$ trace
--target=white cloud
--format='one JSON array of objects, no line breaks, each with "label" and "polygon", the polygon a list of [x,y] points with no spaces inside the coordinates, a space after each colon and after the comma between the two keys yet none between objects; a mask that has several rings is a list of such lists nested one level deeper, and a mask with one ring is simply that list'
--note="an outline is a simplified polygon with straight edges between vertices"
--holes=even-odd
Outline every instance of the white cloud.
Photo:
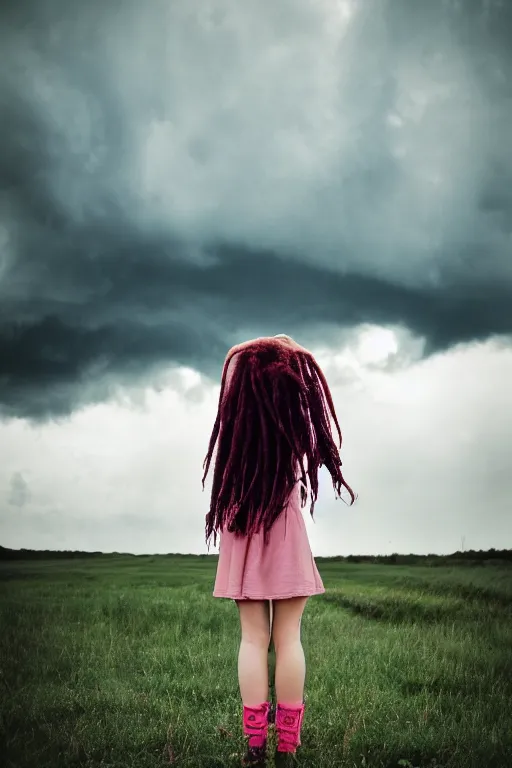
[{"label": "white cloud", "polygon": [[[507,448],[512,427],[508,382],[512,379],[512,351],[490,343],[456,350],[393,372],[365,367],[364,345],[361,359],[345,348],[322,364],[331,386],[344,437],[342,455],[346,479],[360,495],[354,508],[335,501],[329,475],[323,468],[314,525],[306,508],[304,515],[315,555],[404,551],[454,551],[464,535],[466,548],[512,547],[512,527],[509,510],[512,487]],[[169,386],[158,392],[148,390],[136,408],[131,401],[91,406],[61,423],[32,426],[15,420],[0,426],[0,482],[1,536],[4,546],[143,552],[204,552],[204,519],[209,503],[209,484],[201,491],[202,465],[217,407],[219,387],[202,384],[202,399],[197,403]],[[31,490],[21,509],[9,505],[13,477],[21,477]],[[387,339],[391,349],[391,336],[372,328],[373,339]],[[199,385],[185,370],[182,378],[192,388]],[[336,366],[344,371],[344,378],[336,378]]]}]

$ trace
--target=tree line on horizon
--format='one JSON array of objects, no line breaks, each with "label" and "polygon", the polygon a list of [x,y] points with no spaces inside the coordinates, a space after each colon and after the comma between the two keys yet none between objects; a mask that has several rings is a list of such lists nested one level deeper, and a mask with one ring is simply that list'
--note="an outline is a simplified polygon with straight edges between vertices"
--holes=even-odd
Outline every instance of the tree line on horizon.
[{"label": "tree line on horizon", "polygon": [[[408,554],[395,553],[388,555],[355,555],[323,557],[319,556],[314,559],[319,563],[327,563],[334,562],[400,565],[415,565],[472,564],[476,565],[512,563],[512,550],[492,548],[488,550],[466,550],[442,555],[436,554],[420,555],[412,553]],[[106,553],[98,551],[91,552],[76,550],[50,550],[12,549],[0,545],[0,561],[26,560],[63,559],[92,558],[117,556],[138,558],[157,557],[194,558],[201,560],[214,560],[218,558],[218,554],[194,554],[176,553],[136,555],[132,553],[124,553],[116,552]]]}]

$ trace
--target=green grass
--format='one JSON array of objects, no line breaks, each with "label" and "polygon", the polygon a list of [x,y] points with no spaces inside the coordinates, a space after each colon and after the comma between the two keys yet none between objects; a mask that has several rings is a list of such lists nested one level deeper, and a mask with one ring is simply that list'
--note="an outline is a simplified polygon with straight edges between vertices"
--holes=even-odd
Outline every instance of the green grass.
[{"label": "green grass", "polygon": [[[0,563],[0,753],[6,768],[62,768],[66,767],[143,768],[168,765],[208,768],[237,765],[243,746],[236,662],[239,639],[238,614],[233,602],[211,598],[216,562],[188,557],[138,557],[106,556],[92,559]],[[512,759],[512,567],[434,568],[321,562],[319,566],[328,592],[309,601],[303,620],[303,643],[307,659],[306,710],[298,764],[309,767],[350,767],[511,768]]]}]

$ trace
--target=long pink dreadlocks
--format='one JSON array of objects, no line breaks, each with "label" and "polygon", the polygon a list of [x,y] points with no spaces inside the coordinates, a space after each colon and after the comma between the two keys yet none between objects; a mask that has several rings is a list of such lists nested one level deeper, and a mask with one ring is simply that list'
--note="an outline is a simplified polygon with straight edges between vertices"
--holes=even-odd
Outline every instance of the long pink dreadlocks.
[{"label": "long pink dreadlocks", "polygon": [[[329,412],[336,426],[341,449],[342,437],[328,384],[312,354],[289,338],[265,337],[235,346],[229,351],[224,364],[218,410],[204,463],[203,490],[215,446],[218,440],[210,507],[206,520],[205,530],[208,547],[212,533],[216,545],[217,532],[224,528],[238,536],[255,534],[263,527],[266,544],[271,527],[287,503],[297,479],[297,467],[301,469],[301,480],[306,486],[306,473],[309,477],[311,492],[311,517],[318,494],[318,469],[324,464],[331,475],[335,491],[340,498],[342,485],[348,490],[353,504],[356,495],[343,479],[339,450],[333,439],[329,417]],[[301,506],[305,506],[307,495],[303,485],[301,491]],[[307,460],[307,470],[304,465],[304,456]]]}]

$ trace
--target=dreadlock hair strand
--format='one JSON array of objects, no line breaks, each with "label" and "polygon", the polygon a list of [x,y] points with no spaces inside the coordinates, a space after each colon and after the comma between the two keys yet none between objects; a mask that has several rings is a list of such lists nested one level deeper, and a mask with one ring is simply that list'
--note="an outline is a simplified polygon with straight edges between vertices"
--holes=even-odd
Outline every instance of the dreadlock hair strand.
[{"label": "dreadlock hair strand", "polygon": [[286,506],[296,483],[301,479],[301,505],[306,505],[308,478],[311,491],[310,511],[312,518],[318,494],[318,469],[324,464],[331,475],[336,494],[340,498],[342,486],[347,489],[353,503],[356,495],[343,479],[339,450],[333,438],[330,417],[335,424],[341,448],[342,437],[331,394],[324,375],[311,353],[287,337],[257,339],[232,348],[226,358],[223,369],[217,414],[204,461],[203,489],[216,448],[210,507],[206,516],[205,533],[208,546],[212,534],[216,545],[217,535],[224,528],[238,536],[251,535],[263,530],[266,544],[271,527]]}]

